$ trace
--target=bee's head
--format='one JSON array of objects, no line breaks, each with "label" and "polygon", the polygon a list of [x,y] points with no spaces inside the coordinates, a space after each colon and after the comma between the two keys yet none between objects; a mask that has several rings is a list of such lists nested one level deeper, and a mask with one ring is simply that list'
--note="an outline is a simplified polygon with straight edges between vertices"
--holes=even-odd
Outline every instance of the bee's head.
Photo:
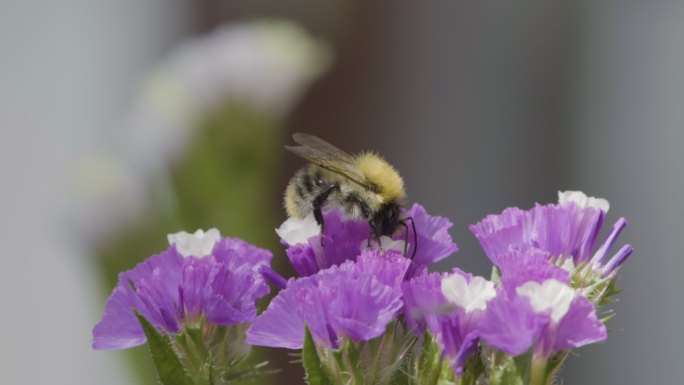
[{"label": "bee's head", "polygon": [[390,203],[382,206],[380,210],[375,215],[370,222],[372,227],[372,230],[375,236],[381,236],[386,235],[391,236],[395,231],[401,218],[400,217],[401,212],[398,204]]}]

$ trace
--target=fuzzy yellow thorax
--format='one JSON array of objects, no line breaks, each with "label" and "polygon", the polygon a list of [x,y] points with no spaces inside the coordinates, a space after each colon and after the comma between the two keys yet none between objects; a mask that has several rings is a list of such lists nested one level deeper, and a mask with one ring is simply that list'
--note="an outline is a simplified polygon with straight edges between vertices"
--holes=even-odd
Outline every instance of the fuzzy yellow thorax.
[{"label": "fuzzy yellow thorax", "polygon": [[364,153],[359,155],[355,158],[356,166],[370,184],[371,183],[378,187],[378,195],[382,203],[393,202],[397,202],[405,198],[404,184],[403,180],[394,167],[387,163],[383,158],[376,154],[372,153]]}]

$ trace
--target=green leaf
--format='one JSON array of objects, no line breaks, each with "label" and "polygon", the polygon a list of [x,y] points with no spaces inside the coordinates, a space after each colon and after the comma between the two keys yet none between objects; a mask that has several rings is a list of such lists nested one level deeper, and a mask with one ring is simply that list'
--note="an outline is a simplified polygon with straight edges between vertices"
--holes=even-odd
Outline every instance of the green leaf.
[{"label": "green leaf", "polygon": [[193,385],[192,381],[185,371],[178,355],[175,350],[171,340],[167,335],[160,334],[142,315],[135,311],[137,317],[147,338],[147,342],[155,365],[157,370],[160,382],[164,385]]},{"label": "green leaf", "polygon": [[308,326],[306,326],[304,344],[302,352],[302,359],[306,375],[305,379],[308,385],[330,385],[331,381],[327,376],[323,369],[321,361]]}]

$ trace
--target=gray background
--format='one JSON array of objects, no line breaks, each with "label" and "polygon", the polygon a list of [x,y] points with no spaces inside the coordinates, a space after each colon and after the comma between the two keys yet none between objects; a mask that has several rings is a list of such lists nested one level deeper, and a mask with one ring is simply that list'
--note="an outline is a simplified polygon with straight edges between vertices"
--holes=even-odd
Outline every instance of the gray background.
[{"label": "gray background", "polygon": [[160,1],[71,1],[0,2],[0,299],[3,305],[0,326],[0,384],[124,384],[129,383],[117,352],[94,352],[89,349],[90,329],[99,316],[103,305],[87,252],[70,231],[67,214],[80,206],[71,189],[73,173],[86,154],[110,141],[119,118],[127,112],[143,72],[182,37],[207,30],[220,22],[260,16],[286,16],[300,21],[335,44],[337,59],[333,70],[312,89],[289,121],[289,129],[317,133],[351,151],[371,148],[382,152],[404,174],[411,199],[454,220],[452,234],[463,249],[449,262],[480,274],[488,274],[488,263],[465,226],[511,205],[526,206],[554,200],[557,189],[578,189],[611,200],[610,222],[624,215],[631,224],[620,240],[634,244],[636,252],[621,271],[624,289],[608,343],[582,348],[566,369],[567,384],[678,384],[684,334],[681,330],[684,298],[679,277],[684,269],[681,253],[684,167],[684,1],[538,1],[517,3],[429,1],[408,5],[397,2],[332,1],[324,5],[314,1]]}]

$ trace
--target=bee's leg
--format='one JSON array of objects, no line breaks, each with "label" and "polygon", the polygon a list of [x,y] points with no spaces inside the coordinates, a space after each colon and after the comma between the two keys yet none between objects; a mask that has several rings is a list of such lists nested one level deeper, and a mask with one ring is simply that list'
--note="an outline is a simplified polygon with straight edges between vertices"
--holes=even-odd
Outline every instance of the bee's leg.
[{"label": "bee's leg", "polygon": [[380,232],[378,231],[376,222],[372,219],[369,222],[370,230],[367,241],[367,247],[370,248],[371,244],[371,238],[375,239],[378,245],[379,250],[383,253],[383,247],[381,243],[380,234]]},{"label": "bee's leg", "polygon": [[339,187],[337,184],[331,184],[315,197],[312,203],[313,207],[313,211],[316,222],[321,226],[321,246],[323,245],[324,229],[324,220],[322,212],[322,206],[324,205],[332,191]]},{"label": "bee's leg", "polygon": [[398,222],[406,228],[406,242],[404,255],[407,251],[408,239],[408,226],[406,225],[406,221],[411,221],[412,228],[414,241],[413,247],[413,251],[410,260],[411,258],[412,260],[416,253],[418,245],[418,240],[417,233],[415,225],[415,223],[412,217],[407,217],[402,220]]},{"label": "bee's leg", "polygon": [[383,246],[382,246],[380,237],[373,231],[371,229],[371,231],[368,236],[367,241],[367,247],[370,248],[371,246],[371,241],[373,238],[376,242],[380,251],[383,251]]},{"label": "bee's leg", "polygon": [[405,231],[405,243],[404,248],[403,255],[406,256],[408,249],[408,244],[409,230],[407,225],[403,221],[399,221],[398,224],[404,227]]},{"label": "bee's leg", "polygon": [[[371,218],[371,214],[370,209],[364,200],[359,197],[359,196],[355,194],[351,194],[348,199],[352,201],[358,205],[364,218],[369,218],[369,226],[371,230],[367,239],[367,247],[370,248],[371,244],[371,236],[375,235],[377,232],[374,218]],[[377,240],[377,234],[376,237]]]}]

